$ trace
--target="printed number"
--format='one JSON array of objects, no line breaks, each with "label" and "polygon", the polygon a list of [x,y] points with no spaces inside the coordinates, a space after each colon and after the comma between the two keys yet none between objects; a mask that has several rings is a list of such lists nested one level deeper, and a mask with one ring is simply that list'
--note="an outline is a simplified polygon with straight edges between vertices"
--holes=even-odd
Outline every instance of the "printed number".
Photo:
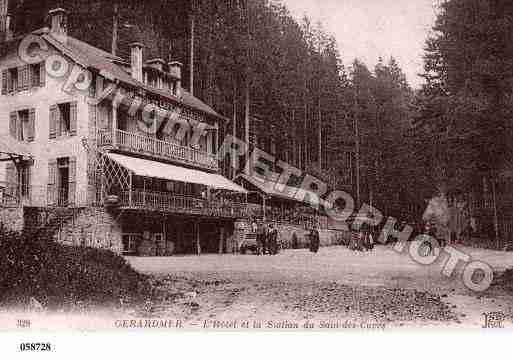
[{"label": "printed number", "polygon": [[36,352],[41,351],[51,351],[51,344],[49,343],[21,343],[20,346],[20,351],[32,351]]}]

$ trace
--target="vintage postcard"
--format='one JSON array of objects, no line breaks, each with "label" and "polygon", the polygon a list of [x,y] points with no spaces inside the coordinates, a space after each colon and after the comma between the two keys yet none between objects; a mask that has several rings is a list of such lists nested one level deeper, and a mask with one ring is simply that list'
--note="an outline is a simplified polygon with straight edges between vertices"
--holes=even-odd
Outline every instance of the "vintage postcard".
[{"label": "vintage postcard", "polygon": [[[24,335],[40,331],[129,333],[232,332],[372,332],[462,330],[501,332],[513,329],[513,166],[513,2],[485,0],[136,0],[46,1],[0,0],[0,332]],[[53,352],[55,343],[20,340],[17,352]]]}]

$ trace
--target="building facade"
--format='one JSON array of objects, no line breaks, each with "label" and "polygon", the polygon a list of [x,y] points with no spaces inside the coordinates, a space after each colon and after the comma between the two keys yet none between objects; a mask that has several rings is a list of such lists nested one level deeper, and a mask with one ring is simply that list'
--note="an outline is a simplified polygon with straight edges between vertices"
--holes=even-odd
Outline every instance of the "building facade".
[{"label": "building facade", "polygon": [[125,60],[67,35],[67,12],[61,8],[50,11],[51,26],[3,43],[0,55],[1,92],[0,99],[0,147],[0,192],[3,224],[18,213],[22,218],[17,227],[35,226],[66,243],[104,247],[120,253],[146,255],[167,255],[177,253],[230,252],[235,250],[236,221],[245,216],[244,189],[220,175],[216,153],[219,143],[218,130],[226,119],[181,87],[181,64],[177,62],[144,58],[144,44],[136,42],[130,45],[130,60]]}]

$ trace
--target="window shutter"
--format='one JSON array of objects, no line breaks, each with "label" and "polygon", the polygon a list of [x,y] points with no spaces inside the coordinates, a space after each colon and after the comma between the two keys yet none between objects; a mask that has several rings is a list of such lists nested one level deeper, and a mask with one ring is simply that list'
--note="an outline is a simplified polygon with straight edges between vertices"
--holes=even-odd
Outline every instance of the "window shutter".
[{"label": "window shutter", "polygon": [[22,67],[23,79],[22,90],[28,90],[30,87],[31,76],[30,65],[26,65]]},{"label": "window shutter", "polygon": [[5,169],[6,173],[6,181],[8,185],[9,188],[12,188],[13,185],[17,183],[16,168],[14,164],[15,163],[9,162],[6,165]]},{"label": "window shutter", "polygon": [[56,137],[56,132],[58,119],[57,117],[58,113],[58,109],[57,105],[54,105],[50,107],[49,129],[49,138],[51,139],[55,139]]},{"label": "window shutter", "polygon": [[68,203],[71,204],[75,204],[76,198],[76,171],[77,161],[76,157],[70,157],[69,160],[69,194]]},{"label": "window shutter", "polygon": [[18,192],[18,185],[17,170],[13,162],[8,162],[5,167],[7,187],[6,189],[6,193],[8,196],[13,197],[12,199],[17,198]]},{"label": "window shutter", "polygon": [[46,72],[45,61],[44,61],[40,63],[39,69],[40,73],[40,77],[39,79],[40,83],[39,85],[40,87],[44,87],[46,83]]},{"label": "window shutter", "polygon": [[56,124],[56,136],[59,137],[62,135],[62,114],[59,106],[57,105],[55,106],[55,110],[56,116],[55,114]]},{"label": "window shutter", "polygon": [[7,89],[8,93],[11,93],[15,91],[14,84],[15,82],[13,77],[11,71],[8,70],[7,75],[7,83],[8,85]]},{"label": "window shutter", "polygon": [[35,108],[31,108],[29,112],[29,121],[28,136],[27,140],[30,142],[34,141],[35,137]]},{"label": "window shutter", "polygon": [[70,135],[72,136],[76,136],[77,134],[77,118],[78,114],[77,103],[76,101],[70,104]]},{"label": "window shutter", "polygon": [[29,194],[29,196],[32,196],[32,186],[31,188],[32,180],[32,167],[33,165],[31,164],[26,167],[26,172],[27,180],[26,184],[28,188],[27,189],[27,194]]},{"label": "window shutter", "polygon": [[17,111],[16,113],[15,111],[10,113],[9,126],[9,132],[12,138],[13,137],[15,139],[19,138],[17,136],[18,132],[17,131]]},{"label": "window shutter", "polygon": [[40,82],[39,78],[40,74],[38,72],[40,72],[40,68],[38,64],[34,64],[29,66],[29,80],[30,86],[31,88],[38,87],[40,86]]},{"label": "window shutter", "polygon": [[19,66],[17,69],[17,88],[14,89],[15,93],[16,92],[23,90],[24,76],[24,66]]},{"label": "window shutter", "polygon": [[8,70],[3,70],[2,73],[2,88],[1,93],[2,95],[6,95],[8,91]]},{"label": "window shutter", "polygon": [[57,161],[55,160],[49,160],[48,165],[48,170],[47,197],[48,205],[56,205],[57,203],[57,188],[56,184],[57,180]]}]

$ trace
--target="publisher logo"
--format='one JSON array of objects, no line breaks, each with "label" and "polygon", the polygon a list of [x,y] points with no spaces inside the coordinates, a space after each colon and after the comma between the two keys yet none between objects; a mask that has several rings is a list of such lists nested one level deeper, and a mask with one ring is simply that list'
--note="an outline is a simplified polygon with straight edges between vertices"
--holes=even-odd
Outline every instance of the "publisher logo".
[{"label": "publisher logo", "polygon": [[483,328],[490,329],[500,328],[504,328],[504,324],[503,324],[505,317],[504,313],[502,312],[491,312],[487,313],[483,313],[484,318],[485,322],[483,326]]}]

